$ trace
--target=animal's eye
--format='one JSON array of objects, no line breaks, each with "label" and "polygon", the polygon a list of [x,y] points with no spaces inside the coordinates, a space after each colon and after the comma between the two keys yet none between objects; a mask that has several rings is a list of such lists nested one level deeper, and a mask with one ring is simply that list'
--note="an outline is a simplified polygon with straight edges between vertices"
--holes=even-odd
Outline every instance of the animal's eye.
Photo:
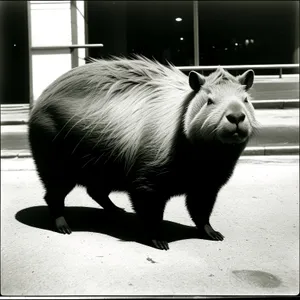
[{"label": "animal's eye", "polygon": [[212,99],[210,97],[207,101],[207,105],[210,105],[214,103]]},{"label": "animal's eye", "polygon": [[244,100],[244,103],[248,103],[248,99],[247,96]]}]

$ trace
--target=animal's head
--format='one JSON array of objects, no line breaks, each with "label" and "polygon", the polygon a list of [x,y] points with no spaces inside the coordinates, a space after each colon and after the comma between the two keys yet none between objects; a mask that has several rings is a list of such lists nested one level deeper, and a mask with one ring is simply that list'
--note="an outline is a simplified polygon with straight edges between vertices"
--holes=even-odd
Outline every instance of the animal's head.
[{"label": "animal's head", "polygon": [[251,98],[248,92],[252,86],[254,81],[254,70],[249,70],[236,77],[219,67],[217,70],[206,77],[194,71],[190,72],[189,77],[189,81],[190,87],[195,91],[195,96],[188,108],[185,118],[185,132],[187,136],[192,142],[196,142],[200,140],[210,141],[215,140],[219,141],[225,144],[239,144],[246,143],[249,139],[257,125],[253,106],[251,103]]}]

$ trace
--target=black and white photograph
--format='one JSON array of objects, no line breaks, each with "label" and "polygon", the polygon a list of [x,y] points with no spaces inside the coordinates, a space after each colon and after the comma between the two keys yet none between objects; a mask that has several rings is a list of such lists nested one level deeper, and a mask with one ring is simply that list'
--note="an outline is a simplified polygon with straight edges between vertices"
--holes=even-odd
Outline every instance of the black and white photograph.
[{"label": "black and white photograph", "polygon": [[299,11],[299,1],[217,1],[211,0],[189,1],[115,1],[111,0],[9,1],[0,1],[0,89],[1,111],[1,261],[0,298],[87,298],[91,299],[142,298],[178,298],[299,296]]}]

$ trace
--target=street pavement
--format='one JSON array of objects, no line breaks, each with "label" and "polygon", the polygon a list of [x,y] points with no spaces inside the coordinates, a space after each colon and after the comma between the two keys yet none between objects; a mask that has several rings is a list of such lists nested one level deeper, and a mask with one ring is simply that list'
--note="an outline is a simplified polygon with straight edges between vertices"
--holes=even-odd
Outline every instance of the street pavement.
[{"label": "street pavement", "polygon": [[[257,109],[256,112],[257,118],[261,128],[255,136],[249,142],[248,147],[287,146],[299,146],[299,108],[292,108],[290,109]],[[19,154],[30,154],[27,133],[27,125],[1,125],[1,156],[8,155],[15,156]]]},{"label": "street pavement", "polygon": [[184,205],[184,196],[174,197],[166,206],[164,227],[170,247],[169,251],[157,250],[140,242],[140,227],[126,194],[122,193],[111,193],[111,199],[117,205],[126,209],[126,213],[117,217],[107,215],[87,194],[83,188],[76,187],[66,198],[66,216],[73,231],[72,235],[63,235],[53,231],[46,206],[43,199],[43,189],[37,175],[31,158],[1,159],[1,296],[94,295],[102,296],[117,295],[203,295],[299,295],[299,156],[251,156],[241,158],[230,181],[220,192],[211,220],[212,226],[226,237],[222,242],[196,238],[193,224]]},{"label": "street pavement", "polygon": [[253,87],[250,91],[252,98],[258,100],[264,100],[287,99],[299,99],[299,74],[298,76],[286,78],[287,79],[278,79],[280,78],[270,80],[270,79],[262,77],[263,78],[256,78]]}]

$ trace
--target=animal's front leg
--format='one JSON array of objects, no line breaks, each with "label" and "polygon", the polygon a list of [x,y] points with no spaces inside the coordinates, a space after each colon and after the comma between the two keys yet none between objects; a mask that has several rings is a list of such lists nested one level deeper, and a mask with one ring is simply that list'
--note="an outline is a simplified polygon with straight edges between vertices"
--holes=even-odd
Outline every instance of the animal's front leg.
[{"label": "animal's front leg", "polygon": [[195,193],[191,192],[187,194],[186,201],[186,205],[190,215],[196,226],[199,231],[200,235],[204,234],[214,240],[222,241],[225,237],[219,232],[214,230],[210,224],[209,221],[217,195],[217,192],[205,191],[201,191],[201,196],[200,193]]},{"label": "animal's front leg", "polygon": [[204,226],[204,229],[207,235],[214,240],[218,240],[221,241],[225,238],[224,237],[220,232],[214,230],[209,223]]},{"label": "animal's front leg", "polygon": [[140,218],[144,227],[145,232],[147,236],[148,241],[156,248],[162,250],[168,250],[169,248],[168,243],[164,237],[163,238],[162,229],[163,215],[167,199],[155,192],[141,191],[132,191],[130,194],[131,200],[135,211]]}]

